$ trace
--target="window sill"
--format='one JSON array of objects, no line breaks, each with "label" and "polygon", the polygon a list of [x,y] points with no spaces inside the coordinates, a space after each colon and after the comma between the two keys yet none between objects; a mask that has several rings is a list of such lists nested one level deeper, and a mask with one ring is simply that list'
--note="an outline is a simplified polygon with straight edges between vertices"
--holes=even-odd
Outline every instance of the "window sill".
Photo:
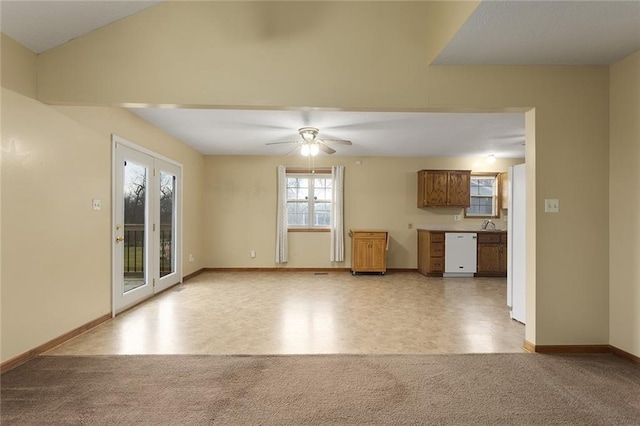
[{"label": "window sill", "polygon": [[288,228],[288,232],[330,232],[330,228]]}]

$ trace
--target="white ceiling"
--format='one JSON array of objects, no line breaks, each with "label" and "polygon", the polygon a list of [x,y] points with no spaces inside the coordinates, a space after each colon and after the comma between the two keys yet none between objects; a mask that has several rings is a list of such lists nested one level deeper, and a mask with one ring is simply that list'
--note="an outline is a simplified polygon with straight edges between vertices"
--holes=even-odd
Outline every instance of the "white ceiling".
[{"label": "white ceiling", "polygon": [[205,154],[226,155],[285,155],[296,146],[287,144],[265,146],[266,143],[301,140],[296,129],[306,126],[319,127],[318,139],[344,139],[352,141],[353,146],[331,145],[342,156],[484,156],[492,153],[497,157],[524,158],[524,115],[520,113],[436,113],[414,112],[360,112],[313,110],[294,111],[183,109],[159,109],[139,108],[131,111]]},{"label": "white ceiling", "polygon": [[483,1],[435,60],[435,64],[519,65],[539,64],[544,65],[610,65],[640,49],[640,1],[574,1]]},{"label": "white ceiling", "polygon": [[163,0],[102,1],[72,0],[68,1],[50,0],[1,0],[0,7],[2,32],[8,35],[36,53],[41,53],[114,22],[136,13],[158,3]]},{"label": "white ceiling", "polygon": [[[311,126],[320,128],[320,138],[353,140],[353,146],[334,146],[340,155],[363,156],[472,156],[493,153],[500,157],[523,157],[524,118],[522,114],[489,114],[401,113],[323,111],[311,109],[299,111],[262,111],[183,109],[131,109],[130,110],[205,154],[236,155],[281,155],[289,151],[290,145],[265,146],[266,143],[297,139],[298,127]],[[610,64],[640,49],[640,1],[580,1],[524,1],[518,0],[498,1],[484,0],[436,59],[435,64],[500,64],[511,65],[544,64]],[[1,30],[38,54],[158,3],[163,0],[143,1],[84,0],[64,1],[0,0]]]}]

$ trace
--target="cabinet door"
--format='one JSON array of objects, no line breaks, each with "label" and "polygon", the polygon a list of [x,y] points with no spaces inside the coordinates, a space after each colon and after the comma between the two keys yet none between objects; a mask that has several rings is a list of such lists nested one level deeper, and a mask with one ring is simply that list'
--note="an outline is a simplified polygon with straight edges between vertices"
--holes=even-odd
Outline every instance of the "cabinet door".
[{"label": "cabinet door", "polygon": [[448,171],[430,171],[425,174],[425,206],[447,206],[447,189]]},{"label": "cabinet door", "polygon": [[369,240],[364,238],[355,238],[352,243],[354,244],[353,253],[353,260],[352,258],[353,265],[352,269],[358,271],[362,271],[368,269],[369,261]]},{"label": "cabinet door", "polygon": [[506,274],[507,272],[507,245],[505,244],[501,244],[500,247],[500,272]]},{"label": "cabinet door", "polygon": [[470,205],[470,172],[458,171],[448,172],[448,205],[452,206],[469,207]]},{"label": "cabinet door", "polygon": [[499,182],[500,200],[500,204],[499,208],[504,209],[508,209],[509,187],[509,175],[507,172],[499,173]]},{"label": "cabinet door", "polygon": [[386,240],[377,238],[370,240],[370,261],[369,268],[375,271],[386,270]]},{"label": "cabinet door", "polygon": [[425,231],[419,230],[418,233],[418,270],[421,274],[425,275],[429,272],[430,250],[429,246],[430,242],[429,233]]},{"label": "cabinet door", "polygon": [[496,273],[501,272],[502,265],[501,264],[501,244],[479,244],[477,247],[477,273]]}]

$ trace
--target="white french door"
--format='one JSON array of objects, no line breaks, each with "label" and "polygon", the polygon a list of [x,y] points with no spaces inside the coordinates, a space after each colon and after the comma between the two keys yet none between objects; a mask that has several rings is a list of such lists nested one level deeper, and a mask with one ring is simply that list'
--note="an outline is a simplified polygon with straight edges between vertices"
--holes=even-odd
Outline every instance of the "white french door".
[{"label": "white french door", "polygon": [[151,152],[113,135],[113,251],[113,304],[112,311],[113,315],[181,281],[180,215],[181,209],[181,166],[156,156]]},{"label": "white french door", "polygon": [[179,235],[181,204],[181,167],[156,158],[154,162],[155,177],[155,195],[157,199],[154,203],[155,208],[154,227],[155,225],[154,239],[157,257],[157,282],[155,288],[156,293],[165,289],[181,281],[181,253]]}]

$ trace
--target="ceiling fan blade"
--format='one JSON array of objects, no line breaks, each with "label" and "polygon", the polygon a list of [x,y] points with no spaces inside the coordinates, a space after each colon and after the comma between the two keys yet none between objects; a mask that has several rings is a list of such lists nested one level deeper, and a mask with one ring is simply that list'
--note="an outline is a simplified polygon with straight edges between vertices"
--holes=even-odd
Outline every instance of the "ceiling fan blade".
[{"label": "ceiling fan blade", "polygon": [[301,147],[300,145],[298,146],[297,146],[292,150],[286,154],[286,156],[290,156],[297,152],[299,152],[299,151]]},{"label": "ceiling fan blade", "polygon": [[301,143],[298,141],[286,141],[282,142],[277,142],[267,143],[264,145],[273,145],[284,144]]},{"label": "ceiling fan blade", "polygon": [[323,139],[319,141],[327,144],[337,144],[348,145],[352,145],[352,142],[348,140],[344,140],[328,139]]},{"label": "ceiling fan blade", "polygon": [[317,141],[318,143],[318,147],[323,151],[328,154],[332,154],[336,152],[335,150],[326,145],[325,145],[323,141]]}]

